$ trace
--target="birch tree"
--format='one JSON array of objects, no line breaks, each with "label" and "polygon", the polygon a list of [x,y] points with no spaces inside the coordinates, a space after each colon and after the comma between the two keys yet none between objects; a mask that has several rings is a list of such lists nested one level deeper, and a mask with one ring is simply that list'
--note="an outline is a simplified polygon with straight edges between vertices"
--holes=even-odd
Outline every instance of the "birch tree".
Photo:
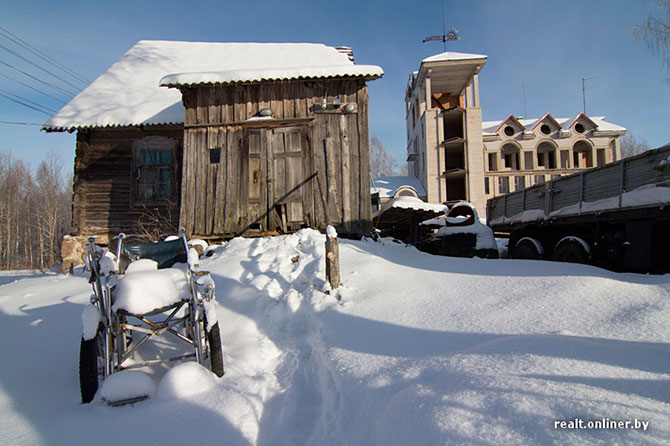
[{"label": "birch tree", "polygon": [[[643,43],[653,55],[660,55],[662,60],[662,64],[668,74],[670,74],[670,0],[656,0],[657,9],[655,13],[649,14],[641,24],[631,26],[629,29],[632,33],[638,42]],[[670,82],[670,78],[666,78],[666,81]]]}]

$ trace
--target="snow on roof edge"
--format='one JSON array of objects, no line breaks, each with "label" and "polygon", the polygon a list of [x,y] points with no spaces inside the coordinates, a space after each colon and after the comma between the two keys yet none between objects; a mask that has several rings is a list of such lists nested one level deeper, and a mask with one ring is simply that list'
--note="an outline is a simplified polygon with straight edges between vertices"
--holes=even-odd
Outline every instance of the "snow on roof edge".
[{"label": "snow on roof edge", "polygon": [[242,82],[259,82],[275,80],[286,80],[320,78],[349,77],[364,77],[374,79],[380,78],[384,73],[381,67],[373,65],[333,65],[335,66],[292,67],[268,69],[244,70],[234,70],[207,72],[197,72],[169,74],[160,79],[159,86],[170,87],[180,85],[219,84]]},{"label": "snow on roof edge", "polygon": [[444,52],[422,59],[422,63],[450,61],[474,60],[479,59],[486,59],[489,57],[487,55],[467,53],[453,52]]}]

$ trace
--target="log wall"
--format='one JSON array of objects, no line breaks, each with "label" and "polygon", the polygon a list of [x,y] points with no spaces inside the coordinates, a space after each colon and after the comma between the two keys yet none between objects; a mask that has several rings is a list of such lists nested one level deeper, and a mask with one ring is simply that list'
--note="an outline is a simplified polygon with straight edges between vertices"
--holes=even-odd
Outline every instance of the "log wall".
[{"label": "log wall", "polygon": [[[178,225],[178,210],[181,186],[180,180],[181,152],[183,145],[183,125],[163,126],[107,128],[97,128],[78,131],[77,137],[73,185],[73,235],[115,235],[121,231],[132,233],[138,230],[137,225],[140,216],[148,210],[133,200],[133,181],[137,181],[134,172],[132,147],[134,142],[150,136],[165,136],[177,141],[176,158],[173,162],[176,167],[172,203],[176,208],[172,215],[173,224]],[[155,209],[167,218],[168,213],[166,204],[155,204],[147,208]]]},{"label": "log wall", "polygon": [[[242,85],[181,87],[185,109],[183,175],[181,198],[180,223],[191,234],[203,236],[241,234],[253,229],[274,231],[306,226],[322,230],[330,223],[343,233],[362,233],[371,231],[371,210],[369,180],[368,101],[367,88],[363,79],[270,82]],[[356,111],[348,113],[332,105],[335,99],[356,105]],[[283,200],[276,199],[277,190],[284,187],[295,191]],[[220,149],[220,163],[210,163],[210,149]],[[272,118],[259,118],[259,111],[267,108],[272,110]],[[285,176],[277,171],[294,166]],[[278,203],[285,203],[286,215],[281,216],[283,209]],[[323,111],[319,107],[325,101],[329,106]],[[293,159],[301,152],[302,162]],[[303,215],[297,222],[296,212]]]}]

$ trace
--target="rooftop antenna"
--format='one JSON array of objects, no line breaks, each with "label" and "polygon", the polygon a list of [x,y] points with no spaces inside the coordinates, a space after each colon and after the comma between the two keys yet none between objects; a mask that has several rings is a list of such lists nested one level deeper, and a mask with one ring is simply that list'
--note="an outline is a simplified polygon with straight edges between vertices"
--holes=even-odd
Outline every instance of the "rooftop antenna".
[{"label": "rooftop antenna", "polygon": [[583,103],[583,113],[586,114],[585,99],[585,91],[588,89],[593,89],[597,87],[595,86],[588,88],[585,87],[586,83],[586,81],[591,80],[598,79],[600,78],[594,77],[592,78],[582,78],[582,83]]},{"label": "rooftop antenna", "polygon": [[430,41],[442,41],[444,48],[444,52],[446,52],[446,42],[460,40],[457,29],[453,28],[447,32],[446,30],[444,8],[444,0],[441,3],[442,7],[442,13],[443,31],[443,35],[436,35],[427,37],[421,42],[424,43]]},{"label": "rooftop antenna", "polygon": [[525,118],[527,117],[526,106],[526,94],[525,83],[522,83],[523,99],[523,117]]}]

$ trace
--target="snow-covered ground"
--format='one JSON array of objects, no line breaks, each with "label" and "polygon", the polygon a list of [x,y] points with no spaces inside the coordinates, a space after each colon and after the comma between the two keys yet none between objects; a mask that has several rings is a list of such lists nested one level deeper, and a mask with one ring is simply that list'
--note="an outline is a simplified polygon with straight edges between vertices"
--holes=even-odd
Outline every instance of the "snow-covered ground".
[{"label": "snow-covered ground", "polygon": [[[0,274],[0,438],[1,444],[187,444],[266,445],[418,445],[669,444],[670,432],[670,277],[614,273],[588,266],[535,261],[464,259],[432,256],[391,242],[340,241],[342,288],[325,294],[324,236],[307,229],[291,236],[260,239],[234,239],[200,264],[214,276],[227,374],[219,379],[188,363],[148,373],[157,391],[151,399],[131,406],[109,407],[99,400],[81,406],[77,367],[82,308],[91,295],[86,276],[80,272],[73,277],[50,273],[4,272]],[[584,420],[648,421],[648,429],[556,430],[555,421]]]}]

